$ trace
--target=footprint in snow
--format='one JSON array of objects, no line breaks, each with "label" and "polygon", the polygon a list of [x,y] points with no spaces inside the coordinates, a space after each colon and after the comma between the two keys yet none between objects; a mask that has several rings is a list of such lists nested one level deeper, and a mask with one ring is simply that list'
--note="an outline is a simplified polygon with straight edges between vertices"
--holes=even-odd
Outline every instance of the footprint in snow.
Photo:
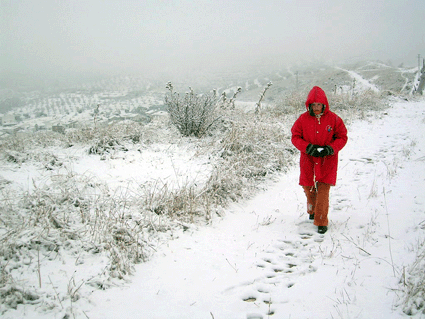
[{"label": "footprint in snow", "polygon": [[[312,251],[317,251],[320,243],[324,241],[324,236],[319,234],[315,230],[316,227],[311,222],[307,223],[302,222],[299,225],[298,233],[293,235],[291,239],[278,239],[272,249],[269,249],[258,256],[257,268],[262,275],[253,281],[253,284],[244,287],[245,292],[241,296],[242,301],[255,305],[256,309],[262,312],[246,316],[249,318],[267,318],[272,315],[277,314],[277,309],[272,305],[288,302],[289,294],[289,289],[296,285],[296,279],[301,275],[314,272],[318,269],[312,265],[315,258],[312,254]],[[282,292],[282,288],[288,289],[288,293]]]}]

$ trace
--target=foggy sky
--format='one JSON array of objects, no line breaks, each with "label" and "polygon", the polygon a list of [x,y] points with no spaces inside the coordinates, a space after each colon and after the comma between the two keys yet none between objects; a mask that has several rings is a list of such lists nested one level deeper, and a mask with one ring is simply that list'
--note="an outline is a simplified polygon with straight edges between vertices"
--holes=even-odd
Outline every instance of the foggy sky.
[{"label": "foggy sky", "polygon": [[0,0],[0,71],[39,72],[55,74],[71,72],[126,71],[161,72],[191,68],[211,68],[218,69],[237,64],[241,65],[259,61],[271,61],[283,64],[289,62],[314,59],[336,60],[365,57],[417,66],[417,54],[425,55],[425,0],[326,0],[247,0],[243,1],[221,0],[59,0]]}]

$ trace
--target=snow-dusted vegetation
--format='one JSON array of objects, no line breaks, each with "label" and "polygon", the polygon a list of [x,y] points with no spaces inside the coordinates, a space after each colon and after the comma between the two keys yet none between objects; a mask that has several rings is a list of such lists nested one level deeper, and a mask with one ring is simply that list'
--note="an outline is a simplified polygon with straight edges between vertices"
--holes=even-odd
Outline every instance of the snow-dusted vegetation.
[{"label": "snow-dusted vegetation", "polygon": [[[91,296],[94,292],[116,286],[131,285],[139,263],[148,262],[159,253],[165,243],[200,226],[213,226],[216,220],[227,219],[229,205],[251,198],[269,185],[270,180],[276,181],[295,168],[298,154],[290,142],[290,128],[295,119],[304,109],[306,93],[312,85],[320,85],[328,94],[331,107],[350,126],[361,121],[369,123],[380,121],[395,101],[417,99],[412,93],[417,79],[415,72],[408,69],[391,67],[382,63],[370,62],[352,66],[305,68],[296,76],[288,70],[280,70],[260,77],[247,74],[229,81],[221,75],[209,81],[209,90],[216,89],[231,96],[243,88],[236,99],[235,108],[221,108],[219,98],[207,101],[218,105],[210,105],[200,134],[182,134],[181,123],[188,119],[181,117],[178,123],[166,113],[166,82],[160,84],[129,77],[95,82],[61,92],[21,92],[18,107],[8,109],[4,114],[13,114],[17,124],[2,127],[0,146],[0,314],[6,318],[21,317],[92,318],[89,313]],[[395,318],[402,314],[422,316],[425,310],[423,221],[411,220],[418,232],[413,232],[417,245],[405,248],[415,251],[416,257],[408,266],[392,264],[394,275],[401,282],[394,293],[398,298]],[[371,254],[357,240],[378,243],[375,220],[369,221],[363,238],[350,238],[357,235],[339,225],[334,231],[344,233],[348,241],[366,254]],[[321,236],[314,244],[330,264],[335,253],[343,254],[342,242],[334,242],[334,251],[323,251],[329,248]],[[404,141],[400,142],[401,154],[408,158],[416,151],[417,141]],[[258,113],[253,111],[260,94],[271,80],[272,85],[265,95]],[[359,314],[356,309],[345,313],[344,307],[337,307],[339,318],[349,318]],[[267,315],[282,318],[272,304],[261,301],[268,309]],[[398,174],[399,162],[387,166],[387,174],[392,177]],[[3,106],[16,98],[17,93],[3,92]],[[342,299],[334,302],[339,305],[356,303],[341,291]],[[369,196],[373,198],[382,195],[373,180]],[[258,227],[272,225],[274,219],[269,217],[257,222]],[[255,304],[259,298],[247,293],[243,302]],[[367,166],[376,159],[362,158],[357,160]],[[385,215],[385,208],[378,206],[374,216]],[[288,202],[304,203],[302,198],[286,198]],[[294,254],[303,246],[290,242]],[[423,156],[419,151],[417,165],[423,165]],[[185,318],[183,312],[169,318]],[[176,83],[177,89],[182,89],[186,83]],[[195,87],[197,91],[207,86],[203,84]],[[314,236],[307,231],[308,240]],[[353,201],[356,194],[347,196]],[[237,272],[236,266],[227,262]],[[338,258],[334,263],[343,264]],[[347,259],[347,263],[359,261]]]}]

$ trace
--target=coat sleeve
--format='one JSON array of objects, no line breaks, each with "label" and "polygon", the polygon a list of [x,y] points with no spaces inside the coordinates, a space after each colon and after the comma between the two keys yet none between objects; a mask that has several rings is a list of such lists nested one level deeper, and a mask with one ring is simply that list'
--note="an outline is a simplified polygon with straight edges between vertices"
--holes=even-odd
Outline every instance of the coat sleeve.
[{"label": "coat sleeve", "polygon": [[300,118],[298,118],[294,124],[291,130],[292,136],[291,141],[294,146],[299,150],[302,152],[305,152],[307,147],[310,144],[304,140],[303,137],[303,131],[302,122]]},{"label": "coat sleeve", "polygon": [[331,141],[330,145],[333,149],[335,152],[339,152],[346,144],[348,139],[347,134],[347,130],[343,121],[340,117],[337,116],[335,125],[335,129],[332,142]]}]

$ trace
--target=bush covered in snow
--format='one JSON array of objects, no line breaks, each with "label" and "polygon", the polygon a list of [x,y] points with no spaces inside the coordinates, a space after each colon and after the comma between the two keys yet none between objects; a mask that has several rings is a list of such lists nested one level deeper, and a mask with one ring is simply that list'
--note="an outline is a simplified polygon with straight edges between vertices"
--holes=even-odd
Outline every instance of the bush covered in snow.
[{"label": "bush covered in snow", "polygon": [[178,93],[173,91],[173,87],[170,81],[167,85],[168,92],[165,97],[165,102],[172,124],[175,125],[183,136],[192,136],[200,137],[206,134],[217,120],[215,111],[218,105],[218,99],[215,93],[197,95],[190,87],[190,91],[186,93],[182,96]]}]

